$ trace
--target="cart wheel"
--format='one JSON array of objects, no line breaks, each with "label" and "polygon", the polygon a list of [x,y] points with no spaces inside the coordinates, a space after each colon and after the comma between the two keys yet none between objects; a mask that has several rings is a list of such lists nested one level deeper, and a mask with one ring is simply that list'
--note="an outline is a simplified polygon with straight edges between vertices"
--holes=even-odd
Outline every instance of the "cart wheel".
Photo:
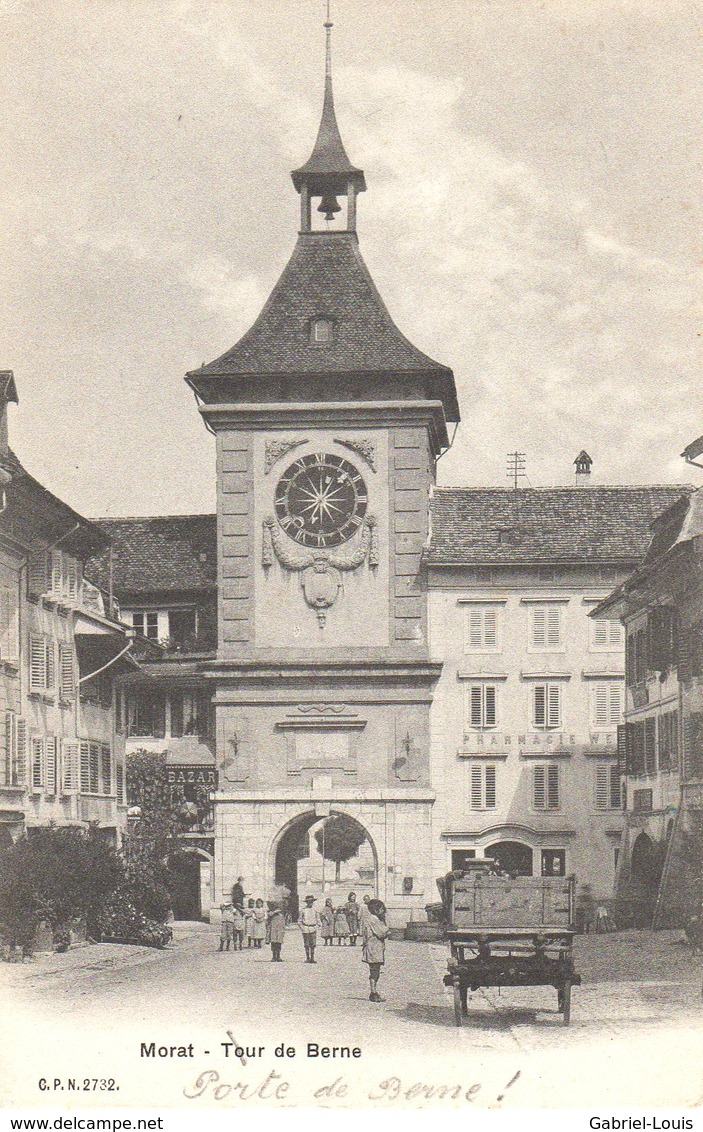
[{"label": "cart wheel", "polygon": [[561,993],[561,1009],[563,1013],[563,1017],[564,1025],[569,1025],[570,1019],[571,995],[571,982],[566,982]]},{"label": "cart wheel", "polygon": [[454,1005],[455,1021],[457,1026],[462,1026],[462,998],[466,995],[462,996],[462,990],[459,981],[455,981],[453,991],[454,989]]}]

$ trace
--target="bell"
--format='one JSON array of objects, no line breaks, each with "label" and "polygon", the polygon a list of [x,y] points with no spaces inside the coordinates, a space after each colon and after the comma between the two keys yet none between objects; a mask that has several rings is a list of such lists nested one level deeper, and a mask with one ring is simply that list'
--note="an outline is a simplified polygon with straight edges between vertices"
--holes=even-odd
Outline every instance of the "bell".
[{"label": "bell", "polygon": [[319,205],[317,211],[324,214],[327,221],[334,219],[335,214],[341,211],[341,205],[337,202],[336,194],[332,193],[328,193],[323,196]]}]

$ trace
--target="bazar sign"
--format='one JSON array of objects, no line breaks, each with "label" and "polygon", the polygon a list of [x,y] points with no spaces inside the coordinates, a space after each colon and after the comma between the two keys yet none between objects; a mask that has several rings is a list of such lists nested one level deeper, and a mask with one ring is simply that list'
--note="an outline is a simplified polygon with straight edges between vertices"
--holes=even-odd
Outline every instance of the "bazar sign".
[{"label": "bazar sign", "polygon": [[217,783],[216,772],[214,768],[194,766],[167,767],[167,780],[170,785],[188,786],[192,785],[208,787],[216,789]]}]

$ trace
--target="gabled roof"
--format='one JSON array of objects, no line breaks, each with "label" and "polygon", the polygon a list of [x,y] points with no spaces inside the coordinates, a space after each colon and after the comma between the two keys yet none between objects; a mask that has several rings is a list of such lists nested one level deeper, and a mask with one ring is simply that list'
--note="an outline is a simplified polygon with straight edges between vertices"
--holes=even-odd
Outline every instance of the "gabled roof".
[{"label": "gabled roof", "polygon": [[683,486],[671,485],[647,487],[609,487],[510,489],[486,488],[442,488],[435,491],[431,504],[432,532],[426,560],[430,566],[460,566],[478,564],[576,563],[584,561],[613,561],[633,565],[642,560],[650,543],[653,520],[692,489]]},{"label": "gabled roof", "polygon": [[215,590],[217,574],[217,527],[215,514],[170,516],[93,520],[111,540],[112,566],[109,551],[95,557],[86,565],[86,577],[104,589],[109,589],[112,568],[112,589],[123,601],[127,595],[161,594],[169,592]]},{"label": "gabled roof", "polygon": [[[446,417],[452,421],[460,419],[452,371],[421,352],[396,328],[361,256],[355,234],[347,232],[301,233],[289,262],[255,323],[236,345],[214,361],[188,374],[189,383],[200,392],[210,378],[241,378],[266,375],[293,377],[311,375],[410,375],[430,378],[433,388],[426,394],[444,400]],[[310,325],[318,318],[333,322],[332,342],[313,344]]]}]

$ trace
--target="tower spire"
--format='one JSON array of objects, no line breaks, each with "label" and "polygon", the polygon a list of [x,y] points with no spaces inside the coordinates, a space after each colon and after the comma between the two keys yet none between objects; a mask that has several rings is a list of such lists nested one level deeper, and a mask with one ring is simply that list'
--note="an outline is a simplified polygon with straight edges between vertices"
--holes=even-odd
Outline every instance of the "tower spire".
[{"label": "tower spire", "polygon": [[327,0],[324,26],[326,39],[325,52],[325,77],[322,115],[318,132],[311,156],[304,165],[293,171],[292,177],[295,188],[301,195],[301,227],[303,232],[311,232],[311,199],[316,196],[322,198],[318,211],[324,214],[329,222],[341,209],[336,196],[347,196],[347,230],[356,230],[356,194],[366,189],[363,171],[353,166],[349,160],[342,141],[335,113],[332,79],[331,48],[331,34],[333,23],[330,17],[330,0]]}]

